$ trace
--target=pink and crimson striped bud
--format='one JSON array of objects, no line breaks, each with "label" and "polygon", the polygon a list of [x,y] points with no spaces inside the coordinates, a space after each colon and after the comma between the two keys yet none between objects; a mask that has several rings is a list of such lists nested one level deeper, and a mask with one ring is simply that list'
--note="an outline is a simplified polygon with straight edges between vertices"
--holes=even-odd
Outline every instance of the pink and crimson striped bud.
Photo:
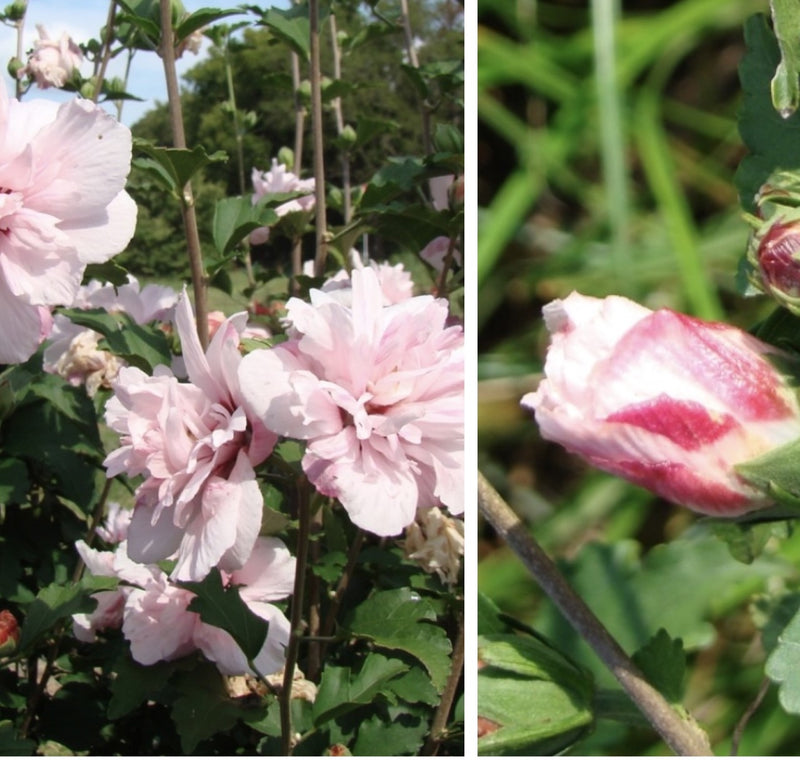
[{"label": "pink and crimson striped bud", "polygon": [[591,298],[574,293],[562,301],[553,301],[544,308],[544,317],[552,338],[545,365],[545,377],[537,391],[522,398],[522,406],[533,409],[543,437],[557,442],[595,466],[635,483],[669,500],[698,512],[716,516],[736,516],[771,505],[770,498],[735,472],[736,467],[800,437],[800,410],[793,390],[771,360],[787,360],[786,354],[731,326],[698,320],[669,310],[651,311],[623,297]]}]

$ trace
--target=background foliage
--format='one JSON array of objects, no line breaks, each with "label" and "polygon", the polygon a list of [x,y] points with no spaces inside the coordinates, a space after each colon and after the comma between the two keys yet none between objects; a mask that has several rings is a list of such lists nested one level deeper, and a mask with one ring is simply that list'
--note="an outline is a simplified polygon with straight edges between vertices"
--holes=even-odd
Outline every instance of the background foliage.
[{"label": "background foliage", "polygon": [[[765,18],[747,19],[770,11],[764,2],[625,2],[615,25],[613,3],[514,3],[485,0],[479,4],[479,390],[480,468],[558,560],[568,578],[628,652],[669,699],[683,704],[709,733],[716,754],[796,754],[800,749],[790,640],[794,638],[800,558],[800,535],[786,522],[749,531],[698,517],[608,475],[590,470],[559,447],[542,441],[531,418],[518,407],[519,397],[536,388],[547,344],[540,309],[550,300],[576,290],[595,296],[622,294],[654,308],[666,306],[708,319],[724,319],[748,329],[775,309],[762,298],[742,299],[738,270],[749,238],[736,183],[745,190],[742,206],[776,163],[787,163],[787,133],[797,116],[784,123],[772,108],[762,75],[757,88],[752,85],[755,70],[775,71],[776,56],[764,63],[764,47],[744,65],[745,41],[769,31]],[[490,730],[482,741],[486,753],[661,754],[669,752],[640,718],[596,658],[544,598],[509,551],[485,527],[480,543],[479,588],[497,605],[484,604],[479,620],[486,650],[498,640],[537,638],[559,663],[534,677],[543,689],[520,738],[500,747]],[[481,714],[496,702],[486,683],[510,670],[506,659],[481,675]],[[576,681],[563,678],[564,666],[584,672]],[[746,152],[745,142],[754,156],[735,175]],[[541,662],[547,658],[541,647],[527,657]],[[558,725],[544,725],[551,714],[559,714]]]}]

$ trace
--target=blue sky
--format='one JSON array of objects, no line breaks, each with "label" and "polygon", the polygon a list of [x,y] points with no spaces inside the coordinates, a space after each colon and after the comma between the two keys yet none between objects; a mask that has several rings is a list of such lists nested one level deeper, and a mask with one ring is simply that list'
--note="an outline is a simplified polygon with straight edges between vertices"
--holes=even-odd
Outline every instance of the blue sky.
[{"label": "blue sky", "polygon": [[[80,0],[68,3],[63,0],[29,0],[23,36],[24,50],[29,50],[37,37],[36,24],[43,24],[51,38],[58,39],[64,30],[77,42],[83,42],[91,38],[97,38],[107,16],[109,4],[107,0]],[[123,109],[122,122],[131,125],[144,113],[154,106],[156,100],[166,102],[166,91],[161,61],[154,53],[138,52],[134,58],[128,86],[128,92],[147,99],[143,102],[127,101]],[[6,63],[14,56],[16,49],[16,30],[0,24],[0,47],[4,72]],[[241,4],[244,0],[182,0],[188,11],[194,11],[204,7],[233,8]],[[67,97],[54,89],[41,90],[34,86],[24,98],[52,98],[62,102]],[[197,56],[187,53],[177,62],[179,74],[193,66],[198,60]],[[124,57],[120,56],[109,65],[108,75],[122,77],[124,73]],[[264,7],[276,6],[286,7],[286,0],[274,0],[264,3]],[[81,72],[87,76],[91,73],[91,65],[85,61]],[[12,94],[13,81],[6,75],[6,84]],[[203,56],[208,41],[199,55]]]}]

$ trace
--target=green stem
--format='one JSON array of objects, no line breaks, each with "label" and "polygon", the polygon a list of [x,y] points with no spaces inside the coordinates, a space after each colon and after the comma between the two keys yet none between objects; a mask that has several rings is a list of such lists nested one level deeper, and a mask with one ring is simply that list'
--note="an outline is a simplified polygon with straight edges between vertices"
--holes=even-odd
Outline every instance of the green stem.
[{"label": "green stem", "polygon": [[292,738],[291,705],[293,676],[298,657],[300,639],[302,635],[302,623],[304,604],[306,569],[307,568],[311,520],[308,483],[304,477],[297,481],[298,499],[298,518],[299,528],[298,533],[294,590],[291,603],[290,636],[287,648],[282,691],[279,698],[282,744],[282,754],[289,757],[292,752]]}]

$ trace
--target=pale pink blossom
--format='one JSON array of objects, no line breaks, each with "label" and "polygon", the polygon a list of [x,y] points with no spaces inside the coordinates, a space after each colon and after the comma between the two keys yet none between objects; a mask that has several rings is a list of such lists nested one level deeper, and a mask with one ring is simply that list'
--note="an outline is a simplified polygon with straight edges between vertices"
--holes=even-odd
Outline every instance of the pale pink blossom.
[{"label": "pale pink blossom", "polygon": [[[271,335],[265,328],[247,324],[241,334],[241,339],[269,339]],[[227,317],[220,311],[213,311],[208,313],[208,317],[209,338],[213,338],[217,331],[222,325]]]},{"label": "pale pink blossom", "polygon": [[356,525],[379,535],[397,535],[413,520],[417,508],[443,504],[455,513],[463,512],[463,334],[460,327],[446,327],[448,303],[426,295],[385,307],[375,271],[369,267],[352,273],[352,307],[343,304],[324,292],[312,290],[310,304],[294,297],[287,302],[288,341],[271,349],[254,351],[245,357],[240,370],[242,395],[267,428],[279,434],[307,441],[302,467],[319,492],[339,499]]},{"label": "pale pink blossom", "polygon": [[119,543],[127,539],[128,528],[132,517],[132,510],[127,508],[123,508],[118,502],[109,502],[106,509],[106,515],[103,523],[97,527],[97,533],[106,543],[113,544]]},{"label": "pale pink blossom", "polygon": [[79,99],[62,104],[41,100],[20,101],[8,98],[4,84],[0,89],[0,364],[27,361],[51,329],[50,305],[70,305],[76,297],[86,264],[103,262],[123,250],[134,233],[137,206],[123,189],[131,162],[131,132],[91,101]]},{"label": "pale pink blossom", "polygon": [[[379,283],[384,305],[396,304],[412,297],[414,292],[414,284],[410,274],[402,264],[391,265],[387,262],[378,263],[370,259],[365,266],[358,251],[352,248],[350,255],[353,270],[359,270],[368,266],[375,272]],[[323,283],[320,290],[334,296],[339,303],[350,306],[352,287],[351,274],[343,268]],[[313,261],[305,264],[310,264],[313,276]]]},{"label": "pale pink blossom", "polygon": [[[110,388],[120,368],[125,365],[124,360],[97,346],[103,335],[76,324],[63,315],[57,315],[48,338],[50,342],[44,352],[43,367],[45,371],[58,374],[74,386],[84,384],[89,395],[94,395],[100,387]],[[116,287],[109,283],[103,284],[95,280],[79,289],[72,306],[80,309],[101,308],[113,313],[124,312],[139,324],[171,320],[173,309],[177,301],[177,294],[171,288],[150,284],[141,289],[137,280],[129,275],[127,284]]]},{"label": "pale pink blossom", "polygon": [[256,670],[252,670],[244,654],[227,631],[203,622],[198,614],[188,610],[195,594],[170,582],[158,567],[139,565],[128,558],[125,541],[113,552],[93,550],[81,541],[75,545],[91,574],[119,578],[123,583],[118,589],[92,594],[99,604],[93,613],[73,615],[73,632],[80,641],[94,641],[98,632],[111,628],[120,628],[130,643],[132,658],[143,665],[180,658],[198,649],[226,675],[239,675],[249,673],[270,674],[283,666],[290,628],[289,620],[271,602],[286,598],[293,590],[295,561],[284,544],[276,538],[261,537],[256,540],[250,556],[242,569],[229,573],[221,571],[225,587],[238,586],[241,597],[250,610],[270,623],[266,640],[253,662]]},{"label": "pale pink blossom", "polygon": [[39,37],[34,43],[34,49],[25,66],[16,73],[18,78],[29,76],[35,79],[37,86],[44,89],[52,86],[62,88],[72,75],[74,70],[79,68],[83,60],[83,54],[78,46],[65,31],[58,40],[51,39],[43,25],[36,25]]},{"label": "pale pink blossom", "polygon": [[[251,200],[253,206],[266,195],[274,193],[283,193],[304,192],[309,194],[285,202],[275,207],[275,212],[279,218],[294,212],[310,211],[314,208],[316,200],[314,193],[315,189],[315,179],[301,179],[292,172],[286,170],[286,165],[277,163],[277,159],[273,158],[270,171],[265,172],[253,167],[251,177],[254,190]],[[250,235],[250,242],[254,245],[266,243],[269,238],[270,227],[260,227],[252,231]]]},{"label": "pale pink blossom", "polygon": [[[446,257],[451,248],[451,239],[446,236],[439,236],[428,243],[420,252],[420,257],[434,268],[439,273],[444,267]],[[452,247],[452,254],[453,262],[458,265],[462,265],[462,254],[454,244]]]},{"label": "pale pink blossom", "polygon": [[188,297],[184,291],[176,311],[176,322],[190,383],[179,382],[167,367],[157,367],[152,376],[134,367],[121,369],[106,409],[106,421],[121,437],[121,447],[110,454],[105,463],[110,477],[124,472],[133,477],[142,474],[145,479],[136,492],[136,503],[128,534],[128,551],[134,560],[153,563],[177,553],[177,562],[172,575],[177,580],[202,580],[214,566],[229,570],[241,567],[248,557],[260,529],[263,501],[253,468],[271,452],[276,437],[251,418],[241,399],[237,374],[242,359],[238,347],[247,313],[235,314],[220,327],[204,354],[198,338]]},{"label": "pale pink blossom", "polygon": [[544,318],[552,338],[545,365],[545,377],[536,392],[524,396],[522,405],[533,410],[543,436],[559,443],[596,466],[638,484],[667,499],[708,515],[735,516],[770,505],[770,498],[740,477],[734,467],[800,437],[800,409],[788,379],[771,363],[785,357],[784,353],[731,326],[702,321],[666,309],[653,312],[625,298],[612,296],[601,300],[573,293],[563,301],[557,300],[544,307]]}]

